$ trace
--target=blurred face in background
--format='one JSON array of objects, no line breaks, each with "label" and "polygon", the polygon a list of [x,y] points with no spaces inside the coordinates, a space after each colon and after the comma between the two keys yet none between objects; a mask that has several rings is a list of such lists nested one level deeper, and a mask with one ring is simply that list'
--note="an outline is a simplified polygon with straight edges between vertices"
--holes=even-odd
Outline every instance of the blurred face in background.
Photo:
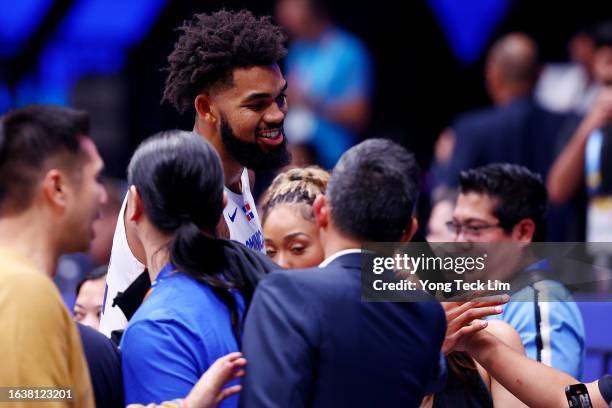
[{"label": "blurred face in background", "polygon": [[447,225],[448,222],[452,220],[454,203],[449,200],[441,200],[433,206],[428,223],[428,234],[426,238],[428,242],[453,242],[455,237],[454,235],[449,232]]},{"label": "blurred face in background", "polygon": [[571,60],[582,65],[590,72],[592,69],[592,65],[595,48],[593,40],[590,36],[584,33],[578,33],[569,41],[568,50]]},{"label": "blurred face in background", "polygon": [[305,204],[279,204],[270,210],[270,212],[264,222],[263,229],[267,255],[281,267],[289,269],[314,267],[320,264],[324,259],[324,253],[319,237],[319,233],[314,221],[309,219],[308,214],[309,206]]},{"label": "blurred face in background", "polygon": [[99,329],[100,320],[105,288],[106,275],[102,277],[94,280],[85,281],[82,285],[75,301],[74,312],[74,319],[84,325],[89,326],[96,330]]},{"label": "blurred face in background", "polygon": [[612,86],[612,47],[607,46],[603,46],[596,50],[593,63],[593,67],[595,79],[601,82],[607,86]]},{"label": "blurred face in background", "polygon": [[293,37],[303,38],[308,36],[312,28],[311,26],[314,21],[318,19],[309,0],[279,0],[276,5],[276,16],[281,26],[286,29],[289,35]]}]

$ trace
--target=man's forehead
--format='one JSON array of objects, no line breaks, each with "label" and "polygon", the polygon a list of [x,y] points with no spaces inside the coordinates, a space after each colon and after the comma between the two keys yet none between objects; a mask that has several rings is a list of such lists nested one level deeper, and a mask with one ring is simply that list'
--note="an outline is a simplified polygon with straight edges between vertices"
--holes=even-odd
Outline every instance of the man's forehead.
[{"label": "man's forehead", "polygon": [[99,154],[96,146],[93,140],[88,136],[85,135],[80,137],[80,146],[82,150],[86,153],[89,158],[96,162],[99,162],[100,165],[102,165],[102,160]]},{"label": "man's forehead", "polygon": [[457,204],[454,211],[454,217],[471,218],[480,218],[482,219],[494,217],[493,213],[497,200],[486,193],[472,192],[465,193],[460,193],[457,200]]},{"label": "man's forehead", "polygon": [[246,68],[238,68],[233,71],[233,85],[228,91],[241,95],[255,93],[270,93],[277,92],[284,87],[286,82],[277,64],[269,66],[258,66]]},{"label": "man's forehead", "polygon": [[94,142],[93,141],[88,135],[84,135],[79,138],[81,148],[85,151],[90,152],[97,152],[97,149]]}]

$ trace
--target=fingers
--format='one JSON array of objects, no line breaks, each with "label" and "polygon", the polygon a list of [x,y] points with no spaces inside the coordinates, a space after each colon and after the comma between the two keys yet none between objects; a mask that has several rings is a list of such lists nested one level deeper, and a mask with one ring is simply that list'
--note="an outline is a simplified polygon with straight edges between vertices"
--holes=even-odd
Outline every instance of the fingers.
[{"label": "fingers", "polygon": [[456,347],[459,345],[465,343],[465,339],[468,338],[475,333],[482,330],[488,326],[488,322],[481,320],[475,320],[468,325],[463,327],[451,335],[446,338],[443,344],[442,350],[441,350],[444,354],[448,354],[458,348],[463,350],[466,346]]},{"label": "fingers", "polygon": [[218,396],[215,402],[218,404],[227,398],[239,393],[241,390],[241,385],[234,385],[236,386],[229,387],[221,391]]},{"label": "fingers", "polygon": [[222,366],[219,369],[216,375],[212,381],[214,384],[220,388],[228,382],[236,378],[243,376],[245,371],[241,368],[245,367],[247,362],[245,358],[240,357],[232,361],[224,361]]},{"label": "fingers", "polygon": [[240,370],[236,370],[232,371],[232,372],[230,380],[233,380],[244,376],[246,372],[246,371],[242,369]]},{"label": "fingers", "polygon": [[463,327],[459,330],[458,330],[454,336],[458,338],[461,337],[474,333],[483,329],[487,327],[488,326],[488,322],[483,320],[475,320],[468,325]]},{"label": "fingers", "polygon": [[242,353],[240,352],[233,352],[217,359],[213,364],[213,365],[218,363],[222,364],[226,362],[230,362],[242,357]]},{"label": "fingers", "polygon": [[468,324],[474,320],[502,313],[503,309],[501,306],[491,306],[487,307],[480,307],[468,310],[461,315],[452,322],[456,326],[464,326]]},{"label": "fingers", "polygon": [[220,390],[225,384],[234,379],[244,375],[244,370],[241,369],[246,366],[247,362],[240,352],[235,352],[219,358],[214,362],[204,374],[200,382],[204,383],[210,390]]},{"label": "fingers", "polygon": [[443,305],[447,316],[447,320],[449,323],[470,310],[476,310],[492,306],[502,305],[508,302],[510,298],[507,294],[499,295],[475,299],[467,302],[444,302]]}]

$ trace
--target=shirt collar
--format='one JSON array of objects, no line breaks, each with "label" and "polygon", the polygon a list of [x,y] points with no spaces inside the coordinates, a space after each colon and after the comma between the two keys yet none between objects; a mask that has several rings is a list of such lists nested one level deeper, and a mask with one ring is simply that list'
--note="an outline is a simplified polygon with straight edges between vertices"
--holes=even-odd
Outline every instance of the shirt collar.
[{"label": "shirt collar", "polygon": [[335,253],[327,258],[321,263],[319,264],[319,268],[322,268],[327,266],[336,259],[344,255],[355,253],[362,253],[361,249],[356,248],[354,249],[347,249],[339,251]]}]

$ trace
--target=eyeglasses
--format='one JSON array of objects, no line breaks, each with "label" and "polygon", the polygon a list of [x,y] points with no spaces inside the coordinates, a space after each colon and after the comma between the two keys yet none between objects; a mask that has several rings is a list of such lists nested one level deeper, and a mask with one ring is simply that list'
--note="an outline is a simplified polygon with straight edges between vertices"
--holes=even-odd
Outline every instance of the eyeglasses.
[{"label": "eyeglasses", "polygon": [[466,235],[474,236],[478,236],[484,231],[490,229],[497,228],[501,228],[501,225],[499,223],[495,224],[463,224],[457,223],[453,221],[448,221],[446,224],[448,231],[452,234],[460,235],[462,231]]}]

